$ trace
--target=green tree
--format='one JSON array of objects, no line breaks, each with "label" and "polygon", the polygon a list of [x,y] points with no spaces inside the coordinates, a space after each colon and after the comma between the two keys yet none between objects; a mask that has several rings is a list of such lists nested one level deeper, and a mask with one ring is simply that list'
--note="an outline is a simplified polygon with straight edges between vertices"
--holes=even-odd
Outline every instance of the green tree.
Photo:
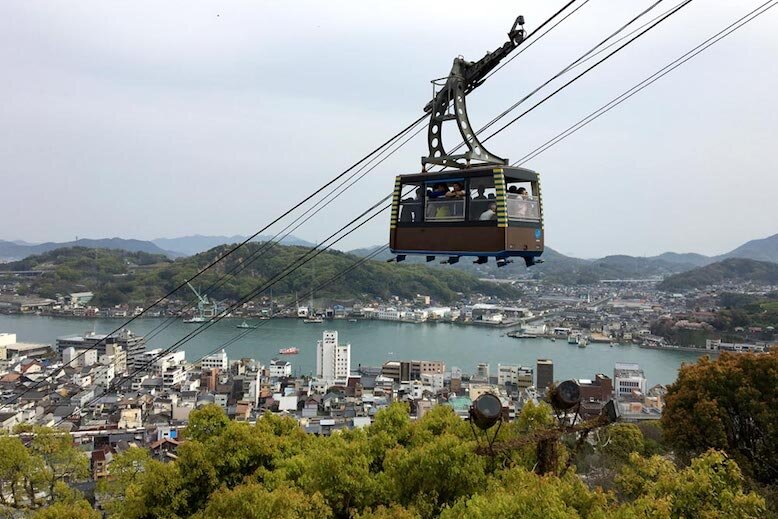
[{"label": "green tree", "polygon": [[677,381],[669,386],[662,418],[662,425],[665,439],[678,453],[691,457],[712,448],[723,450],[733,457],[746,472],[762,483],[770,484],[778,482],[778,385],[775,381],[778,370],[778,350],[767,354],[722,354],[715,362],[704,357],[696,364],[682,366]]},{"label": "green tree", "polygon": [[736,463],[721,452],[710,451],[691,461],[690,466],[679,472],[671,462],[658,456],[643,458],[636,453],[630,455],[629,462],[622,467],[621,474],[615,479],[621,494],[633,501],[624,506],[620,513],[621,517],[653,516],[688,519],[722,517],[734,519],[753,519],[761,517],[765,510],[765,500],[753,492],[745,492],[742,474]]},{"label": "green tree", "polygon": [[321,495],[317,493],[310,494],[295,488],[287,487],[280,487],[270,491],[258,484],[244,484],[231,489],[224,488],[214,493],[209,501],[205,510],[195,516],[198,519],[324,519],[332,517],[332,512]]},{"label": "green tree", "polygon": [[521,467],[515,467],[501,474],[498,480],[493,482],[485,492],[461,499],[453,507],[442,510],[441,519],[450,519],[462,517],[485,519],[496,519],[510,517],[537,519],[559,518],[560,519],[585,517],[594,519],[607,517],[606,513],[607,497],[600,492],[589,490],[576,476],[571,475],[561,478],[554,476],[540,476]]},{"label": "green tree", "polygon": [[73,502],[60,502],[52,504],[36,512],[32,516],[33,519],[101,519],[101,515],[98,511],[94,510],[86,500],[80,500]]},{"label": "green tree", "polygon": [[68,434],[48,428],[37,428],[30,445],[30,451],[41,459],[44,471],[37,471],[47,482],[49,499],[54,500],[54,488],[57,481],[71,482],[85,478],[89,475],[89,461],[86,455],[74,446],[72,437]]},{"label": "green tree", "polygon": [[316,444],[312,444],[306,452],[290,461],[298,464],[295,470],[300,474],[296,484],[307,493],[317,493],[321,494],[337,517],[347,517],[352,509],[357,510],[374,504],[381,490],[370,470],[372,460],[366,434],[361,431],[355,431],[347,435],[341,434],[320,439]]},{"label": "green tree", "polygon": [[599,448],[605,455],[619,462],[625,462],[633,452],[643,453],[645,446],[643,434],[637,425],[626,423],[617,423],[609,426],[599,432],[600,443]]},{"label": "green tree", "polygon": [[100,479],[97,484],[97,490],[101,495],[101,499],[109,513],[117,512],[119,503],[124,496],[129,486],[139,481],[151,460],[149,450],[142,448],[130,448],[124,452],[116,455],[109,465],[109,471],[110,477]]},{"label": "green tree", "polygon": [[186,437],[199,441],[205,441],[210,437],[216,436],[226,429],[229,423],[229,419],[223,409],[219,406],[215,404],[209,404],[191,412],[189,418],[188,424],[185,431]]},{"label": "green tree", "polygon": [[0,436],[0,499],[4,505],[7,503],[6,495],[9,490],[15,507],[19,505],[18,499],[19,495],[18,488],[20,484],[24,485],[24,481],[30,468],[30,453],[18,437]]},{"label": "green tree", "polygon": [[385,475],[388,479],[393,501],[404,506],[414,506],[425,516],[437,514],[443,506],[452,504],[459,498],[475,493],[485,485],[487,479],[485,471],[485,458],[475,455],[472,442],[465,442],[450,434],[444,434],[412,448],[395,448],[387,453],[384,463]]},{"label": "green tree", "polygon": [[178,470],[183,497],[182,501],[185,505],[186,516],[204,507],[211,492],[219,486],[216,470],[210,460],[207,447],[202,443],[195,441],[188,441],[179,446],[177,453],[178,458],[175,465]]},{"label": "green tree", "polygon": [[146,466],[144,471],[137,480],[127,487],[123,500],[116,502],[111,517],[118,519],[146,519],[158,517],[170,519],[184,518],[189,508],[187,501],[189,496],[184,487],[180,473],[175,463],[163,463],[156,461],[150,461]]}]

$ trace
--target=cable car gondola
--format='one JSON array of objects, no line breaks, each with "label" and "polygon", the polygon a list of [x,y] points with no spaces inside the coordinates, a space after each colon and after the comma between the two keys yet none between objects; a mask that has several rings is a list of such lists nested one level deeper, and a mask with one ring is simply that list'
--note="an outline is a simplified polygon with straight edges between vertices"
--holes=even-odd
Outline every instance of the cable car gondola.
[{"label": "cable car gondola", "polygon": [[[528,267],[540,261],[544,242],[543,215],[539,176],[532,170],[508,166],[509,161],[489,152],[479,140],[468,119],[465,96],[482,83],[499,62],[524,41],[523,17],[519,15],[508,35],[508,42],[475,63],[456,58],[448,77],[433,81],[433,98],[424,109],[430,116],[428,130],[429,155],[422,158],[422,173],[396,177],[393,197],[390,230],[390,249],[399,262],[410,254],[427,256],[427,262],[439,256],[448,257],[443,263],[457,263],[461,256],[475,256],[477,263],[485,263],[493,256],[500,267],[510,262],[513,257],[522,257]],[[459,154],[448,153],[443,145],[443,126],[448,121],[455,121],[467,151]],[[442,166],[442,171],[427,171],[427,165]]]}]

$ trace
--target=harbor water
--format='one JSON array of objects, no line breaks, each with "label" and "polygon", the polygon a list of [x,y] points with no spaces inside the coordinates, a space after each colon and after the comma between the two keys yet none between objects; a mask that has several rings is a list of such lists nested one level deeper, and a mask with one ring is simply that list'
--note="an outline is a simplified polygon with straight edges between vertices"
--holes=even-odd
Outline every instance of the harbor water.
[{"label": "harbor water", "polygon": [[[321,324],[309,324],[297,319],[279,319],[247,322],[260,326],[252,330],[236,329],[243,319],[225,319],[183,345],[187,360],[195,361],[243,332],[250,333],[225,349],[230,359],[250,357],[265,363],[274,358],[281,358],[278,353],[279,348],[298,347],[301,353],[282,357],[291,362],[295,373],[299,375],[314,373],[316,344],[324,330],[338,330],[340,343],[351,343],[352,370],[360,365],[379,366],[387,360],[443,360],[448,368],[457,367],[468,373],[474,373],[477,363],[489,363],[492,375],[497,374],[497,364],[519,364],[533,368],[540,357],[554,361],[554,375],[557,380],[572,378],[593,378],[597,372],[612,376],[615,362],[635,362],[643,368],[649,385],[671,383],[676,379],[678,368],[685,362],[694,362],[702,355],[695,352],[645,349],[635,345],[615,345],[591,343],[585,348],[567,344],[566,340],[534,339],[517,339],[508,337],[503,329],[446,324],[412,324],[370,320],[354,322],[344,320],[326,321]],[[34,342],[54,345],[57,337],[91,332],[106,333],[118,328],[124,321],[115,319],[79,319],[16,315],[0,315],[0,332],[16,333],[18,342]],[[167,348],[199,326],[177,320],[150,341],[147,348]],[[146,335],[164,320],[150,318],[137,320],[127,327],[136,334]]]}]

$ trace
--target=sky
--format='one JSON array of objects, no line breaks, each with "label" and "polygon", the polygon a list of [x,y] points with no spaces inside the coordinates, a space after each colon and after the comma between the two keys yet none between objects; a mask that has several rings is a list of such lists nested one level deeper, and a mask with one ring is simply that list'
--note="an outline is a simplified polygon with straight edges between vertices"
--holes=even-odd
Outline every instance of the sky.
[{"label": "sky", "polygon": [[[482,4],[460,1],[326,2],[238,1],[227,3],[204,1],[11,0],[0,3],[0,240],[55,241],[116,236],[141,239],[190,235],[253,234],[420,115],[431,94],[430,80],[446,76],[457,54],[474,61],[503,43],[516,15],[523,14],[530,32],[566,2],[497,1]],[[775,8],[526,165],[542,174],[547,246],[583,258],[613,254],[652,255],[667,251],[721,254],[751,239],[778,234],[778,181],[774,151],[778,129],[778,69],[778,12]],[[515,160],[761,3],[731,0],[697,0],[488,142],[495,154]],[[471,122],[480,127],[655,1],[592,0],[467,98]],[[323,238],[389,193],[396,174],[418,172],[426,146],[424,131],[293,234],[313,242]],[[372,221],[335,247],[346,249],[388,242],[388,213]],[[677,4],[663,0],[643,21]],[[539,94],[547,94],[572,76],[566,76]]]}]

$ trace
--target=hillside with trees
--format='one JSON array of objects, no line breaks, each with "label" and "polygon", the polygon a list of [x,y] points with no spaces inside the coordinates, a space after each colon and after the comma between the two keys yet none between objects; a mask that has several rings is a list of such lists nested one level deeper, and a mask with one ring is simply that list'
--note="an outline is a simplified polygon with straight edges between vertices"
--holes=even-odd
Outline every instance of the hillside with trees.
[{"label": "hillside with trees", "polygon": [[[172,261],[163,256],[112,250],[79,248],[61,249],[6,265],[5,270],[44,270],[44,274],[26,281],[20,292],[45,297],[54,297],[76,291],[91,291],[95,293],[94,305],[105,306],[123,303],[144,305],[167,293],[229,250],[230,246],[222,246],[197,255]],[[330,285],[316,292],[316,297],[349,298],[388,298],[392,296],[413,297],[417,294],[426,294],[442,302],[456,300],[459,293],[470,294],[478,293],[499,297],[517,296],[517,290],[509,286],[479,281],[476,277],[463,272],[432,269],[419,265],[393,264],[377,261],[368,261]],[[218,300],[234,300],[267,283],[307,253],[307,248],[295,246],[266,247],[260,243],[249,243],[220,262],[194,283],[204,289],[216,284],[210,296]],[[355,264],[361,258],[337,251],[327,251],[272,286],[274,297],[303,295]],[[216,282],[223,273],[236,271],[222,283]],[[188,300],[192,297],[188,290],[177,295]]]},{"label": "hillside with trees", "polygon": [[751,282],[756,284],[771,285],[778,284],[778,263],[739,258],[730,258],[715,263],[670,276],[657,285],[660,290],[669,291],[681,291],[729,283]]},{"label": "hillside with trees", "polygon": [[[607,487],[585,484],[585,475],[563,469],[570,450],[564,441],[558,443],[559,461],[550,473],[536,474],[537,461],[534,444],[494,457],[476,454],[478,444],[469,426],[447,406],[437,406],[416,422],[410,421],[406,405],[397,402],[377,414],[374,424],[364,429],[349,430],[329,436],[306,435],[293,419],[267,414],[254,425],[228,421],[220,407],[211,404],[192,413],[186,441],[178,448],[176,461],[162,464],[136,448],[117,456],[111,478],[100,483],[97,496],[111,517],[131,519],[162,517],[215,519],[274,518],[380,518],[417,519],[475,517],[583,518],[698,517],[756,518],[765,513],[765,500],[749,488],[736,462],[719,451],[708,451],[693,459],[689,466],[677,466],[667,458],[651,452],[640,428],[630,424],[617,424],[606,432],[588,457],[599,457],[597,470],[609,473]],[[539,434],[554,422],[548,405],[529,405],[518,419],[499,430],[498,442]]]}]

